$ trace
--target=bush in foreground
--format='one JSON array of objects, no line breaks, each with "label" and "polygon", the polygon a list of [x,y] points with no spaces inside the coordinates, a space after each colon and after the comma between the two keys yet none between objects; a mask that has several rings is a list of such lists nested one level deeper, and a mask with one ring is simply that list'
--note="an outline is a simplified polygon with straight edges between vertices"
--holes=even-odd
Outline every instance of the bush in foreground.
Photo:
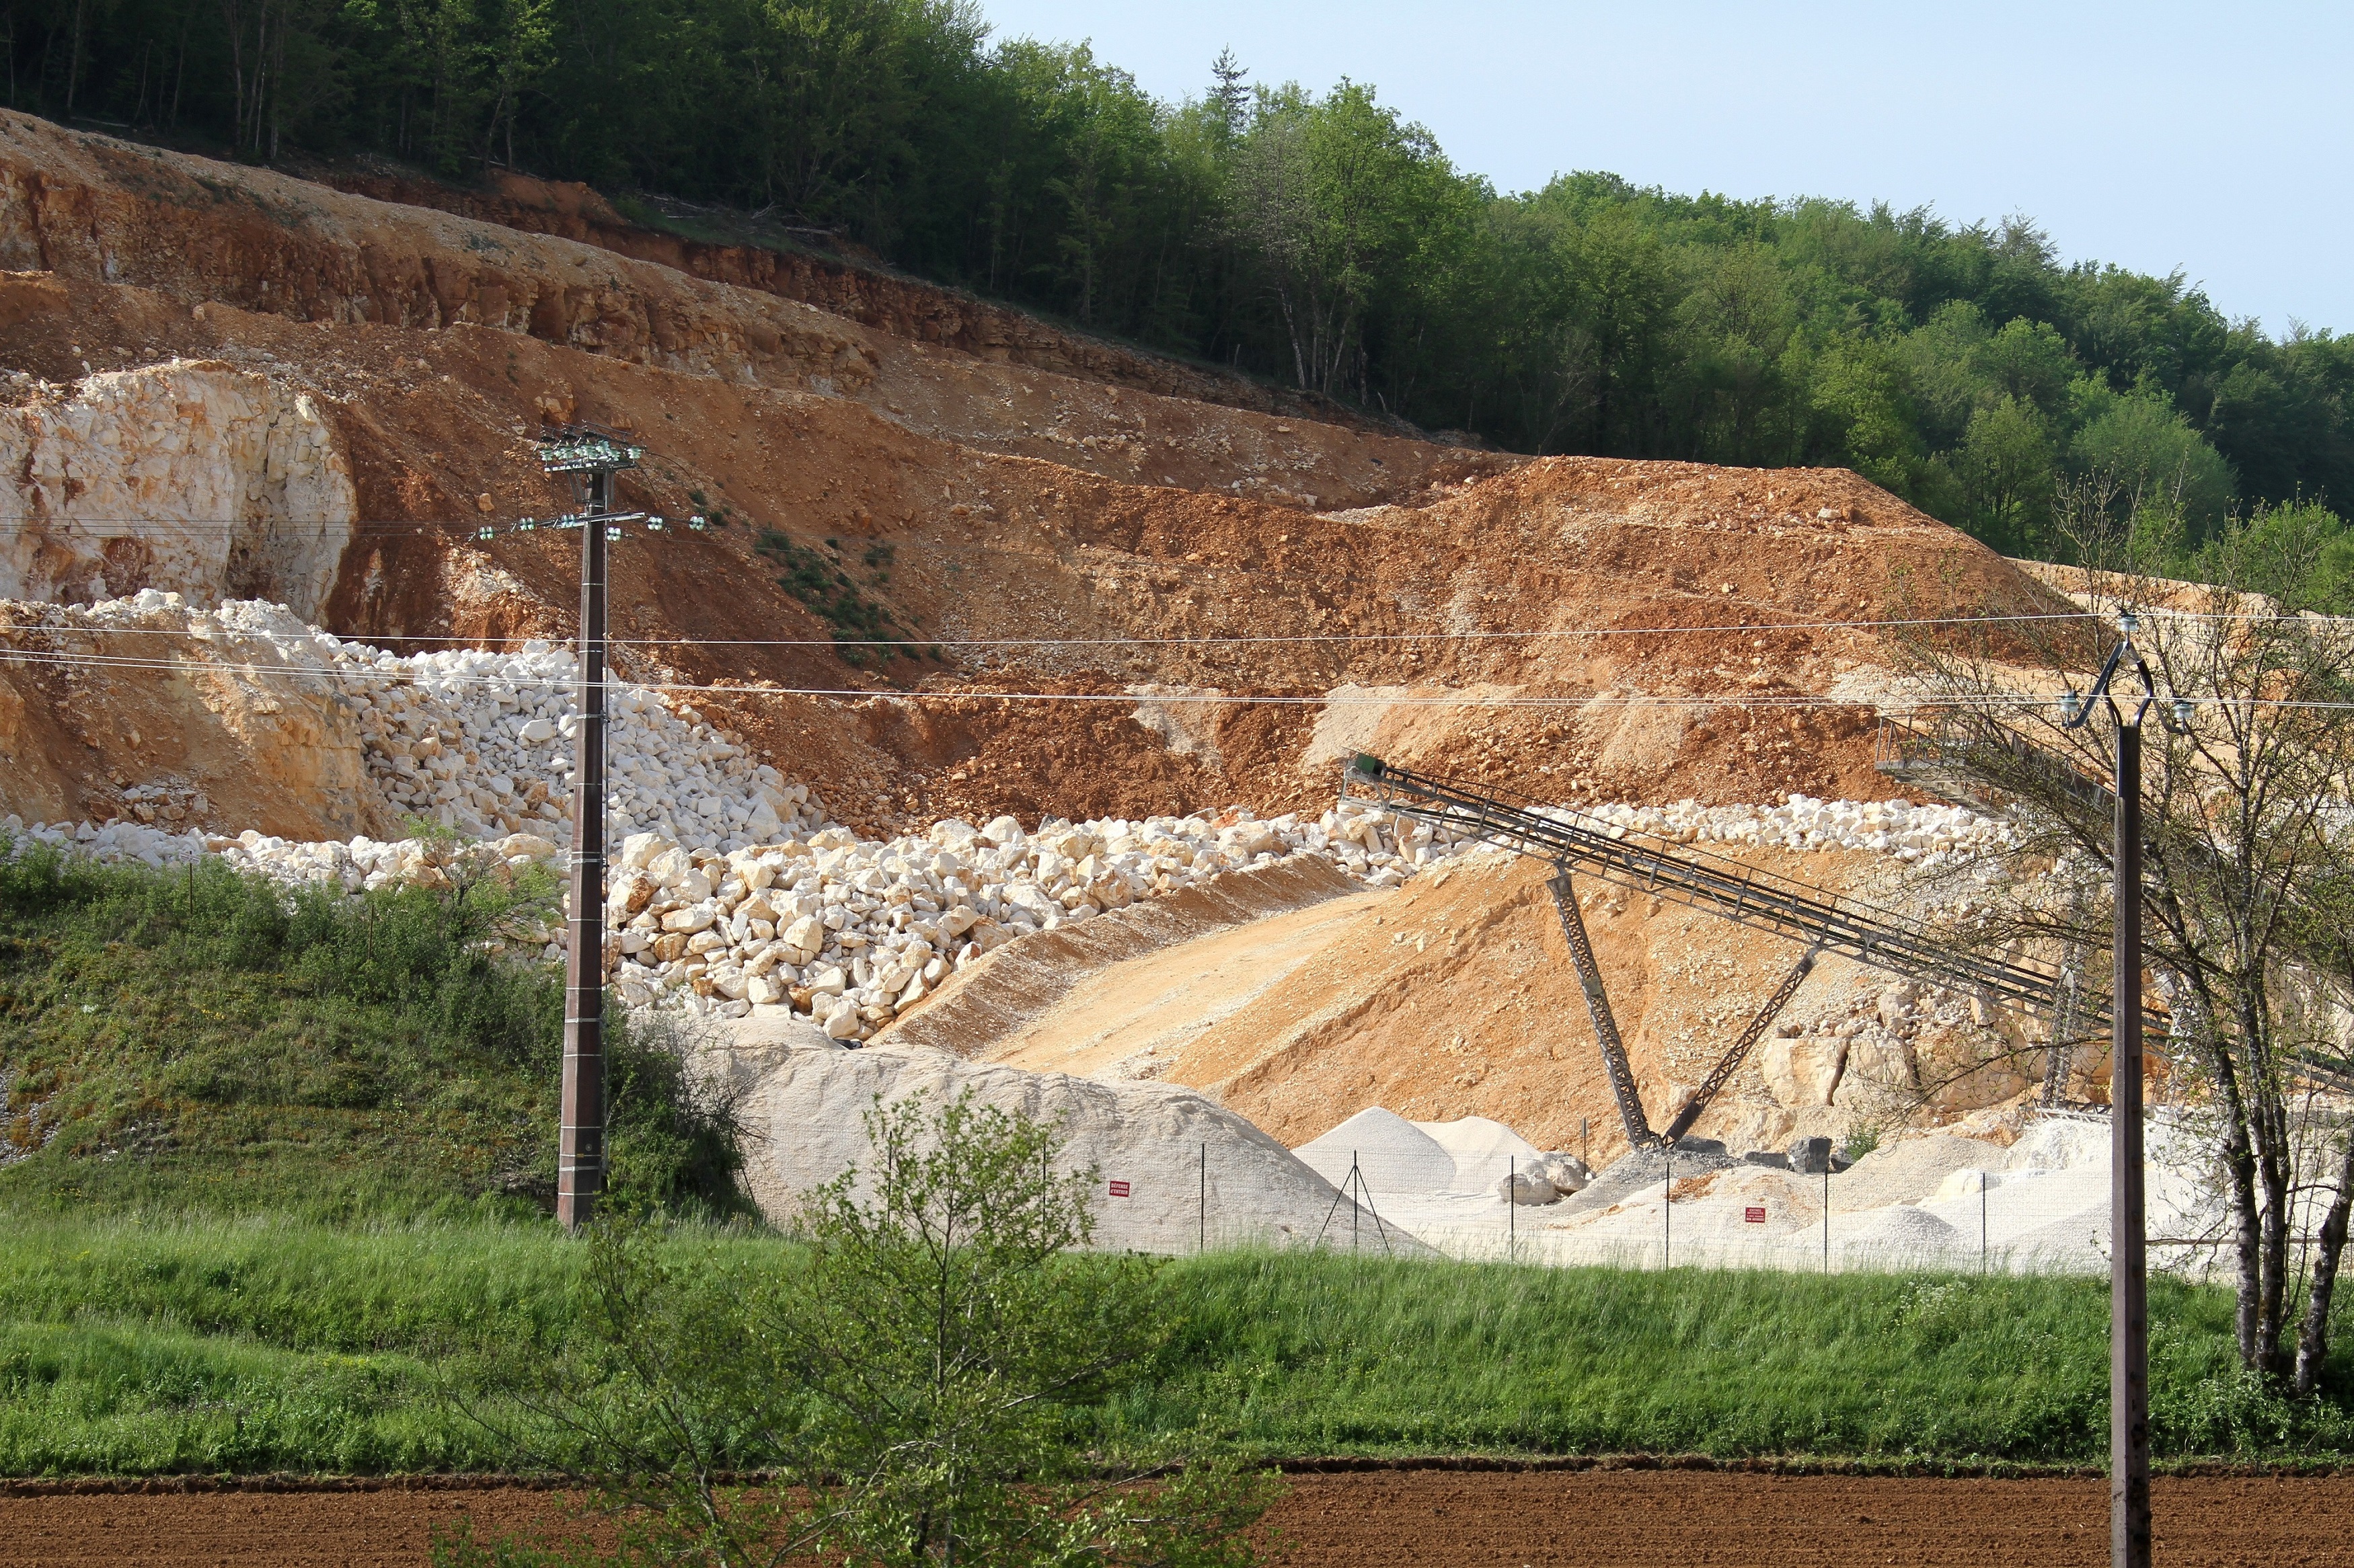
[{"label": "bush in foreground", "polygon": [[[613,1561],[642,1563],[773,1564],[815,1553],[879,1567],[931,1563],[1228,1565],[1256,1560],[1245,1532],[1264,1512],[1274,1481],[1187,1447],[1180,1437],[1128,1440],[1098,1419],[1107,1400],[1155,1380],[1170,1303],[1155,1292],[1150,1260],[1086,1255],[1095,1171],[1055,1176],[1055,1131],[963,1098],[935,1105],[910,1101],[870,1110],[871,1171],[849,1173],[805,1196],[798,1249],[727,1274],[679,1266],[642,1226],[602,1226],[576,1293],[576,1333],[550,1378],[507,1363],[492,1382],[534,1413],[537,1431],[561,1434],[562,1454],[535,1453],[519,1433],[517,1453],[580,1474],[617,1528]],[[463,1535],[440,1542],[436,1560],[451,1568],[581,1561],[578,1542],[479,1543]],[[729,1478],[749,1465],[768,1472],[758,1486]]]}]

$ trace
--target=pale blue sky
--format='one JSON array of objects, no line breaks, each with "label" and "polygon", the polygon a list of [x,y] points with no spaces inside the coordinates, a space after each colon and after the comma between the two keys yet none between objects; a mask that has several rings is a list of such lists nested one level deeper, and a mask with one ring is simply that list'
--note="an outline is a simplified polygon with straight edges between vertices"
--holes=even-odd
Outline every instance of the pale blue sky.
[{"label": "pale blue sky", "polygon": [[2354,6],[2270,4],[1728,5],[1692,3],[1406,5],[1389,0],[1190,0],[1178,4],[1062,0],[980,0],[1000,35],[1094,41],[1097,53],[1164,98],[1199,94],[1218,48],[1230,43],[1257,80],[1324,87],[1347,75],[1430,128],[1456,163],[1510,190],[1539,186],[1555,171],[1605,168],[1641,184],[1744,196],[1810,195],[1924,206],[1962,223],[2023,211],[2047,229],[2068,260],[2094,258],[2161,274],[2180,267],[2230,317],[2255,316],[2277,334],[2296,318],[2315,328],[2354,329],[2354,274],[2345,264],[2354,217],[2347,199],[2354,123],[2346,98]]}]

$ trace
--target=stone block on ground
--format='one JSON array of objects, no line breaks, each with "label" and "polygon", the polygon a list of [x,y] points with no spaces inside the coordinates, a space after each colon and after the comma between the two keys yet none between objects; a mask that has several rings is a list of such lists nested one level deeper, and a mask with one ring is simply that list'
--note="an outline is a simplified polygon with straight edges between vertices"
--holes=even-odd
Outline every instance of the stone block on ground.
[{"label": "stone block on ground", "polygon": [[1830,1171],[1833,1152],[1832,1141],[1829,1137],[1814,1136],[1797,1139],[1788,1147],[1786,1157],[1787,1168],[1797,1173],[1819,1175]]},{"label": "stone block on ground", "polygon": [[1591,1183],[1593,1174],[1584,1160],[1574,1154],[1562,1151],[1552,1151],[1540,1155],[1535,1169],[1561,1193],[1575,1193]]},{"label": "stone block on ground", "polygon": [[1500,1178],[1494,1189],[1496,1195],[1512,1203],[1526,1205],[1543,1205],[1557,1202],[1562,1194],[1553,1182],[1541,1173],[1520,1171]]}]

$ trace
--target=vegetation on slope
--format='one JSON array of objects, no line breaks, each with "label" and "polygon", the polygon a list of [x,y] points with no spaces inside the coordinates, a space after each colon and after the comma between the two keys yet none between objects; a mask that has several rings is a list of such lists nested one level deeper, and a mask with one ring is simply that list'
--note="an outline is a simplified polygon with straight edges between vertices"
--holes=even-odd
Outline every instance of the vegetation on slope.
[{"label": "vegetation on slope", "polygon": [[7,0],[11,106],[268,160],[296,152],[384,152],[459,175],[493,164],[763,209],[779,224],[864,247],[911,270],[1060,313],[1087,326],[1533,451],[1850,467],[2010,553],[2054,553],[2054,492],[2071,479],[2104,474],[2126,498],[2163,496],[2195,544],[2232,511],[2304,497],[2343,508],[2354,495],[2354,345],[2324,333],[2274,341],[2173,277],[2060,260],[2051,238],[2025,221],[1959,227],[1930,214],[1826,200],[1681,196],[1592,172],[1561,176],[1538,192],[1503,193],[1454,167],[1433,138],[1362,87],[1260,86],[1222,58],[1198,100],[1164,104],[1086,48],[992,39],[977,6],[956,0],[825,0],[783,7],[719,0],[404,0],[400,3]]},{"label": "vegetation on slope", "polygon": [[[484,875],[345,896],[341,889],[292,891],[210,860],[176,872],[100,865],[35,845],[16,859],[0,846],[0,1206],[258,1211],[332,1217],[456,1211],[534,1214],[552,1195],[563,991],[554,967],[493,955],[490,941],[539,925],[549,889],[535,879]],[[610,1058],[615,1187],[623,1202],[695,1207],[733,1203],[733,1148],[726,1128],[697,1107],[676,1054],[620,1031]]]}]

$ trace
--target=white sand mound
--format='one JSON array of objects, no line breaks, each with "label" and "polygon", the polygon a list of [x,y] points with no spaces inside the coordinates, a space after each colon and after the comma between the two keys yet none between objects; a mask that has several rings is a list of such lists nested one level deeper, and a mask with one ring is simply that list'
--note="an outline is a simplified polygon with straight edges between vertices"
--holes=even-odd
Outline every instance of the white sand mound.
[{"label": "white sand mound", "polygon": [[[2105,1170],[2109,1162],[2112,1133],[2105,1118],[2079,1120],[2069,1117],[2043,1117],[2030,1126],[2009,1152],[2007,1168],[2018,1171],[2052,1171],[2096,1167]],[[2165,1139],[2162,1129],[2150,1129],[2151,1152],[2155,1157]]]},{"label": "white sand mound", "polygon": [[2000,1148],[1981,1140],[1945,1134],[1935,1134],[1882,1145],[1831,1179],[1831,1207],[1834,1214],[1877,1209],[1894,1203],[1913,1204],[1933,1196],[1954,1171],[1984,1168],[2006,1162]]},{"label": "white sand mound", "polygon": [[[1348,1245],[1352,1207],[1329,1182],[1248,1122],[1190,1089],[1146,1081],[1115,1085],[970,1062],[940,1051],[885,1047],[849,1050],[800,1043],[748,1041],[703,1049],[697,1064],[735,1093],[748,1139],[747,1183],[765,1217],[790,1224],[802,1192],[872,1160],[863,1118],[878,1097],[890,1103],[913,1096],[943,1100],[970,1088],[979,1102],[1031,1120],[1062,1118],[1065,1142],[1059,1170],[1098,1169],[1095,1245],[1176,1255],[1193,1251],[1204,1233],[1209,1243],[1311,1245],[1330,1224],[1327,1245]],[[1392,1229],[1391,1249],[1398,1255],[1427,1255],[1426,1248]],[[1364,1245],[1374,1245],[1376,1232],[1370,1214],[1358,1221]]]},{"label": "white sand mound", "polygon": [[1424,1195],[1451,1190],[1458,1178],[1454,1156],[1428,1132],[1384,1107],[1363,1109],[1328,1132],[1291,1151],[1302,1161],[1337,1186],[1348,1181],[1353,1161],[1377,1203],[1386,1195]]},{"label": "white sand mound", "polygon": [[2110,1207],[2105,1197],[2065,1216],[1997,1242],[2006,1266],[2016,1270],[2096,1272],[2106,1270],[2108,1259],[2106,1245],[2110,1234]]},{"label": "white sand mound", "polygon": [[1835,1217],[1832,1233],[1833,1243],[1855,1252],[1872,1251],[1884,1253],[1893,1260],[1925,1254],[1940,1254],[1960,1249],[1966,1239],[1974,1249],[1977,1237],[1966,1237],[1954,1225],[1915,1206],[1898,1204],[1859,1216],[1861,1223],[1840,1224]]},{"label": "white sand mound", "polygon": [[1506,1174],[1509,1160],[1518,1160],[1522,1171],[1530,1169],[1527,1161],[1543,1152],[1504,1123],[1475,1115],[1450,1121],[1410,1122],[1447,1151],[1455,1165],[1454,1189],[1466,1192],[1489,1191]]}]

